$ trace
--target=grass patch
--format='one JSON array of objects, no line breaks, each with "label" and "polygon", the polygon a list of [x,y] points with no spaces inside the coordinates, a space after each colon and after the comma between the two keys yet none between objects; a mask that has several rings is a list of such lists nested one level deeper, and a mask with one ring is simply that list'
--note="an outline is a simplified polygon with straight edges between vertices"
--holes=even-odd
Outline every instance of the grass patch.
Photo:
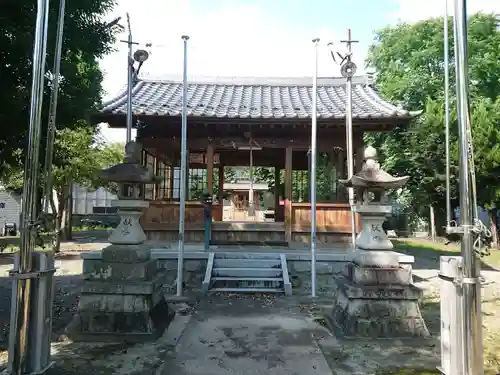
[{"label": "grass patch", "polygon": [[[448,244],[440,243],[435,243],[428,240],[411,239],[407,240],[392,240],[396,249],[405,253],[419,257],[437,259],[441,256],[460,256],[460,249],[459,245],[452,243]],[[500,250],[493,249],[488,256],[481,257],[481,261],[487,265],[494,268],[500,268]]]},{"label": "grass patch", "polygon": [[398,369],[400,370],[396,370],[388,372],[377,372],[377,375],[441,375],[441,372],[440,372],[436,370],[429,370],[409,369]]}]

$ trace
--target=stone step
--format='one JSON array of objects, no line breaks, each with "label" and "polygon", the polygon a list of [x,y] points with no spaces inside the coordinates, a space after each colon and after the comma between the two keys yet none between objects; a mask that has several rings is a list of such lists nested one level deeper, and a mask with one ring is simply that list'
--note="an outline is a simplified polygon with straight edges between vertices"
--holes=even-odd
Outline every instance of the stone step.
[{"label": "stone step", "polygon": [[224,277],[252,277],[256,278],[269,277],[282,277],[283,273],[282,269],[278,268],[256,268],[247,267],[243,268],[212,268],[212,278],[217,276]]},{"label": "stone step", "polygon": [[230,292],[249,293],[285,293],[284,289],[280,288],[214,288],[209,290],[212,292]]},{"label": "stone step", "polygon": [[258,246],[281,247],[288,247],[289,245],[287,241],[263,241],[241,240],[237,240],[233,241],[229,240],[211,240],[209,245],[218,246]]},{"label": "stone step", "polygon": [[266,268],[264,269],[273,268],[281,268],[281,260],[277,258],[275,259],[221,259],[215,258],[214,263],[214,267],[219,268]]},{"label": "stone step", "polygon": [[214,259],[216,260],[225,259],[237,259],[242,260],[257,259],[264,260],[268,259],[272,259],[281,260],[281,254],[279,253],[261,252],[260,253],[258,249],[254,249],[255,252],[247,252],[249,251],[241,252],[234,251],[228,252],[217,252]]},{"label": "stone step", "polygon": [[273,278],[244,277],[243,278],[237,277],[212,277],[211,288],[236,288],[240,289],[253,288],[283,288],[284,279],[279,277]]}]

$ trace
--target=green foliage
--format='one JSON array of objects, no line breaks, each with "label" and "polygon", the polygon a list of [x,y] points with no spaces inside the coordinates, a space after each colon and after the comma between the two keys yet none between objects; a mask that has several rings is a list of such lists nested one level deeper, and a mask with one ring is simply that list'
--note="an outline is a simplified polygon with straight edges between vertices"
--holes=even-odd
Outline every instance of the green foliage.
[{"label": "green foliage", "polygon": [[[428,205],[436,206],[437,226],[439,230],[445,214],[445,141],[444,105],[443,18],[427,20],[413,24],[402,23],[393,27],[387,27],[376,32],[376,41],[369,51],[368,62],[377,72],[377,86],[386,98],[411,110],[424,110],[408,130],[398,127],[389,133],[366,135],[365,142],[380,149],[384,168],[397,175],[411,175],[410,180],[403,195],[407,204],[420,214],[427,216]],[[500,171],[499,167],[500,149],[498,145],[500,138],[500,107],[498,98],[500,93],[500,20],[494,14],[475,14],[469,18],[469,74],[471,97],[471,125],[474,139],[475,167],[479,204],[486,208],[500,207]],[[455,111],[454,66],[451,62],[450,71],[450,112],[451,186],[452,207],[459,205],[457,192],[459,172],[458,165],[457,121]],[[450,18],[450,62],[454,60]]]},{"label": "green foliage", "polygon": [[[66,127],[72,128],[85,118],[88,110],[95,108],[101,101],[102,90],[101,83],[103,77],[98,65],[98,60],[111,51],[114,35],[119,29],[106,27],[106,22],[103,17],[115,6],[115,0],[82,0],[66,2],[66,11],[61,69],[61,76],[57,118],[58,129]],[[15,151],[26,146],[31,89],[33,44],[34,39],[36,12],[36,2],[32,0],[4,0],[0,14],[0,75],[2,79],[2,89],[0,93],[0,125],[2,132],[0,143],[0,166],[12,165],[19,157]],[[48,77],[53,66],[59,1],[51,1],[48,28],[48,40],[46,64]],[[42,136],[45,137],[51,82],[47,78],[45,84]],[[44,154],[42,146],[41,159],[43,161]]]},{"label": "green foliage", "polygon": [[[73,183],[79,184],[91,188],[96,188],[101,186],[108,187],[104,182],[100,180],[97,172],[101,169],[105,168],[123,161],[123,145],[119,144],[115,144],[107,145],[98,139],[92,129],[83,126],[75,129],[62,129],[57,131],[55,140],[54,155],[52,170],[52,181],[53,187],[58,196],[64,196],[67,188]],[[3,178],[3,184],[7,187],[13,189],[18,189],[22,188],[23,180],[23,168],[10,168]],[[20,160],[16,160],[15,165],[22,164],[22,152],[18,149],[15,153]],[[43,179],[43,173],[39,173],[40,179],[40,183],[44,183]]]},{"label": "green foliage", "polygon": [[[389,26],[377,31],[374,44],[370,47],[366,63],[377,71],[377,86],[386,98],[399,104],[410,110],[420,110],[424,108],[428,99],[441,100],[444,96],[444,65],[443,60],[444,50],[443,35],[443,18],[435,18],[411,24],[401,23],[395,26]],[[498,63],[500,59],[500,20],[495,14],[479,14],[471,15],[469,22],[468,34],[469,46],[469,76],[471,91],[474,96],[485,97],[494,100],[500,95],[500,71]],[[449,29],[450,82],[454,83],[454,48],[452,32],[452,21],[450,17]],[[449,93],[455,93],[453,84]]]}]

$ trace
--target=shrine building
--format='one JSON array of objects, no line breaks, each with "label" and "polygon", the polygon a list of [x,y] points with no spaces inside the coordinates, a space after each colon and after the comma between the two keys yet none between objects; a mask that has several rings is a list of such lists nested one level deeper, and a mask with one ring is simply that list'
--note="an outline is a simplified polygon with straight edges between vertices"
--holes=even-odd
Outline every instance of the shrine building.
[{"label": "shrine building", "polygon": [[[309,187],[312,99],[312,81],[311,77],[291,78],[267,78],[233,77],[200,78],[190,77],[188,81],[188,104],[187,137],[189,169],[187,181],[187,197],[185,221],[185,242],[204,242],[204,217],[201,197],[205,192],[214,196],[213,210],[212,239],[214,243],[309,243],[311,228],[311,205],[309,199]],[[150,207],[143,213],[142,224],[149,239],[173,242],[178,241],[182,94],[182,80],[155,80],[139,79],[133,89],[133,122],[137,130],[137,141],[143,146],[143,164],[152,168],[163,181],[145,188],[145,198],[150,201]],[[346,178],[346,143],[345,118],[346,86],[344,78],[319,78],[317,88],[317,149],[318,153],[317,180],[317,242],[326,244],[351,241],[350,210],[345,189],[338,183],[338,179]],[[388,131],[399,125],[407,125],[414,115],[382,99],[369,76],[354,76],[352,88],[353,142],[355,157],[355,172],[361,168],[364,132]],[[93,123],[105,122],[112,128],[126,128],[126,109],[127,93],[125,91],[104,104],[101,110],[92,116]],[[267,179],[263,182],[262,173],[254,173],[250,187],[236,189],[232,178],[250,165],[250,157],[255,168],[266,168]],[[255,212],[249,213],[250,200],[254,201]],[[248,182],[248,174],[239,179]],[[260,191],[264,183],[268,192]],[[223,213],[233,209],[241,212]]]}]

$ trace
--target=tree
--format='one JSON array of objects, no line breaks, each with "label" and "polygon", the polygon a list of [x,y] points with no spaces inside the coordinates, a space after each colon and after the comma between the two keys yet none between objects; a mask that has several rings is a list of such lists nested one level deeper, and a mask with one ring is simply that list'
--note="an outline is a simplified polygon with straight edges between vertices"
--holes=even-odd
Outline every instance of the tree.
[{"label": "tree", "polygon": [[[383,156],[384,168],[395,174],[412,176],[406,188],[410,193],[410,205],[421,214],[431,205],[438,207],[436,218],[444,225],[445,201],[445,165],[444,108],[443,19],[432,19],[413,24],[403,23],[377,31],[374,44],[369,49],[368,63],[377,71],[377,86],[386,98],[411,110],[424,110],[409,130],[398,127],[390,133],[368,135],[365,142],[378,148]],[[500,186],[498,163],[499,153],[497,144],[500,134],[498,123],[499,108],[496,100],[500,93],[500,22],[497,16],[492,14],[474,14],[469,20],[469,76],[471,93],[472,129],[474,138],[476,173],[479,203],[483,208],[498,207],[498,192],[492,186]],[[450,87],[451,118],[452,180],[452,200],[454,208],[458,204],[456,188],[458,184],[457,149],[457,125],[454,106],[454,86]],[[450,82],[454,84],[454,64],[450,63]],[[450,35],[450,55],[453,62],[453,41]]]},{"label": "tree", "polygon": [[[63,219],[67,214],[68,202],[71,197],[72,184],[79,184],[90,188],[105,187],[110,188],[109,183],[99,178],[98,171],[123,161],[123,145],[119,144],[108,145],[98,138],[93,130],[85,126],[81,126],[74,129],[62,129],[57,131],[55,142],[52,172],[52,184],[56,199],[52,196],[50,204],[55,215],[55,232],[54,251],[59,252],[60,242],[64,236]],[[23,181],[23,168],[12,168],[3,178],[4,185],[12,189],[18,189],[22,187]],[[22,152],[17,149],[16,155],[21,158]]]},{"label": "tree", "polygon": [[[102,88],[101,83],[103,77],[98,65],[98,60],[111,51],[111,47],[119,27],[109,27],[103,17],[115,6],[115,0],[83,0],[81,1],[67,1],[64,33],[63,50],[61,62],[61,75],[57,117],[58,128],[68,127],[72,128],[85,118],[87,113],[101,103]],[[20,159],[15,154],[16,150],[24,148],[28,130],[32,71],[32,60],[36,13],[36,2],[32,0],[4,0],[0,14],[0,75],[2,79],[2,89],[0,93],[0,125],[2,132],[0,143],[0,168],[7,168]],[[51,77],[51,70],[53,65],[59,1],[51,1],[50,5],[46,67],[47,76]],[[47,116],[51,83],[49,79],[45,79],[43,123],[42,135],[46,135]],[[44,151],[42,146],[41,159],[43,160]],[[42,138],[42,145],[46,144]]]}]

